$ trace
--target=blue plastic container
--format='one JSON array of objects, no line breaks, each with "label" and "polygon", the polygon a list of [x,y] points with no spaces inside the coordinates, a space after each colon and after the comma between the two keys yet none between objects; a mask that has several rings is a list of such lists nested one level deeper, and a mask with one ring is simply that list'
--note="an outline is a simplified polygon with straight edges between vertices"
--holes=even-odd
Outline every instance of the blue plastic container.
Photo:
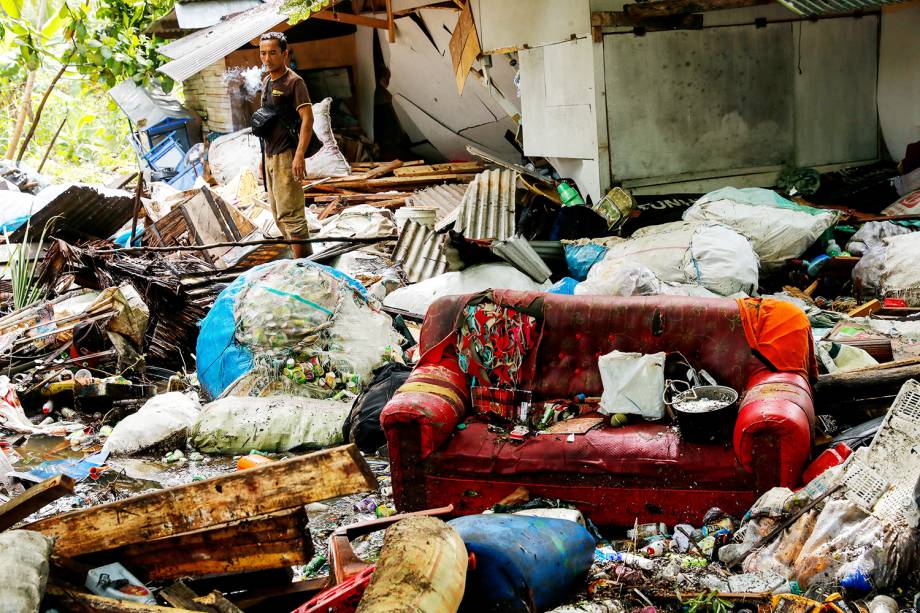
[{"label": "blue plastic container", "polygon": [[596,541],[585,528],[574,522],[558,519],[501,514],[463,516],[449,522],[459,533],[470,552],[476,555],[475,570],[471,567],[468,573],[464,598],[460,610],[480,613],[486,611],[533,613],[548,610],[563,603],[591,567]]}]

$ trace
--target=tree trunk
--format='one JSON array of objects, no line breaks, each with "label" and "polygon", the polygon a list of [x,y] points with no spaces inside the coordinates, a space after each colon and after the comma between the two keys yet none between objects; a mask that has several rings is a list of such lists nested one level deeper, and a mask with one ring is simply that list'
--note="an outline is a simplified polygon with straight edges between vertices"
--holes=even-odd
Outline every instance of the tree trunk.
[{"label": "tree trunk", "polygon": [[12,160],[15,153],[20,139],[31,102],[31,96],[34,82],[36,75],[36,71],[31,71],[28,76],[25,85],[25,89],[22,100],[16,123],[10,138],[8,149],[5,157]]},{"label": "tree trunk", "polygon": [[55,76],[44,93],[40,102],[35,112],[34,118],[30,126],[30,128],[19,150],[16,160],[21,161],[40,121],[44,107],[51,93],[60,79],[68,68],[69,64],[65,62]]}]

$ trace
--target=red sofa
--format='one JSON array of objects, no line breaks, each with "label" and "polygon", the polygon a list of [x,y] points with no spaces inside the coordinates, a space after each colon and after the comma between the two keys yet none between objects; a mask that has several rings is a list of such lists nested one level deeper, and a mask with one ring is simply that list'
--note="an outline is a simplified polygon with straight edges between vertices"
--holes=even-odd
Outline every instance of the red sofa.
[{"label": "red sofa", "polygon": [[680,351],[694,367],[708,370],[719,382],[736,388],[742,396],[732,444],[696,444],[683,441],[667,423],[642,422],[618,428],[604,426],[567,442],[565,435],[540,435],[518,443],[488,429],[487,424],[470,420],[462,430],[456,427],[469,416],[469,386],[457,360],[454,340],[458,314],[472,296],[448,296],[431,305],[421,331],[419,366],[383,410],[381,420],[388,441],[395,501],[401,513],[452,504],[460,515],[482,512],[523,485],[531,495],[572,500],[595,523],[602,526],[631,526],[633,522],[698,523],[707,509],[715,505],[734,515],[743,515],[759,494],[774,486],[797,486],[812,447],[814,416],[809,381],[800,374],[770,371],[748,346],[735,300],[680,297],[634,297],[570,296],[495,290],[494,302],[521,306],[542,299],[543,331],[538,346],[533,381],[523,381],[519,387],[533,391],[534,400],[599,395],[603,391],[596,358],[613,350],[648,353]]}]

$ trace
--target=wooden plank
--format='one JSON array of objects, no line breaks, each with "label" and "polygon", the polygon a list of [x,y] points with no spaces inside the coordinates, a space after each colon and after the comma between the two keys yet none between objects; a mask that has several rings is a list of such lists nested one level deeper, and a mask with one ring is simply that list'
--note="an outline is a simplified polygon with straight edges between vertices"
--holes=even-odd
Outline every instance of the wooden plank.
[{"label": "wooden plank", "polygon": [[307,529],[307,518],[303,507],[248,519],[227,525],[126,546],[101,554],[92,554],[86,557],[100,565],[117,559],[146,581],[254,571],[288,567],[308,563],[314,553],[312,540]]},{"label": "wooden plank", "polygon": [[475,161],[458,162],[417,166],[398,168],[392,173],[396,176],[403,176],[424,175],[446,173],[470,173],[468,172],[478,173],[486,169],[483,163]]},{"label": "wooden plank", "polygon": [[84,610],[97,611],[105,613],[198,613],[194,610],[143,604],[116,600],[82,592],[54,584],[48,584],[45,592],[46,596],[53,597],[57,603],[72,605],[67,610]]},{"label": "wooden plank", "polygon": [[8,501],[0,507],[0,531],[5,530],[57,499],[64,496],[73,494],[75,483],[74,479],[66,475],[60,475],[48,479],[32,487],[22,494]]},{"label": "wooden plank", "polygon": [[145,494],[131,498],[64,514],[29,524],[26,528],[56,537],[55,554],[61,556],[72,556],[106,550],[121,546],[184,533],[304,505],[313,502],[376,489],[377,483],[368,465],[353,444],[334,448],[225,475]]},{"label": "wooden plank", "polygon": [[906,380],[920,378],[920,360],[911,359],[899,362],[856,370],[820,375],[814,387],[815,402],[830,405],[839,400],[845,401],[860,398],[869,398],[896,395]]},{"label": "wooden plank", "polygon": [[879,300],[875,299],[861,305],[847,313],[847,317],[859,317],[871,315],[881,309],[881,304]]},{"label": "wooden plank", "polygon": [[414,194],[411,192],[390,192],[388,193],[354,194],[355,195],[324,195],[314,197],[314,203],[318,204],[331,202],[338,199],[342,204],[350,204],[367,203],[379,200],[388,200],[396,198],[406,198]]},{"label": "wooden plank", "polygon": [[355,15],[339,11],[322,10],[311,14],[310,18],[332,21],[353,25],[357,25],[379,29],[388,29],[389,25],[387,20]]},{"label": "wooden plank", "polygon": [[404,177],[388,177],[366,180],[367,187],[405,186],[420,185],[433,183],[450,182],[471,182],[475,177],[476,173],[446,173],[442,174],[438,174]]},{"label": "wooden plank", "polygon": [[404,164],[399,160],[394,160],[376,166],[364,174],[363,179],[371,179],[389,174],[399,168]]},{"label": "wooden plank", "polygon": [[462,95],[469,72],[481,52],[481,48],[472,14],[471,2],[467,1],[462,10],[449,42],[449,48],[458,94]]},{"label": "wooden plank", "polygon": [[158,595],[169,604],[174,607],[196,611],[213,612],[217,610],[201,603],[196,602],[197,594],[181,581],[177,581],[161,590]]},{"label": "wooden plank", "polygon": [[335,197],[328,203],[326,207],[322,210],[318,216],[318,220],[322,220],[329,216],[339,207],[341,203],[341,198]]}]

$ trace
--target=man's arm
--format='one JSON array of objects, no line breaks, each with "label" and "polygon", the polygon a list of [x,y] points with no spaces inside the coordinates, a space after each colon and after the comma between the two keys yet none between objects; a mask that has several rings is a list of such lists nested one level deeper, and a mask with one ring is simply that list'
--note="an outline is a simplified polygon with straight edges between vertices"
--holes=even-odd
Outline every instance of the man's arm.
[{"label": "man's arm", "polygon": [[297,145],[292,164],[292,173],[295,179],[300,180],[305,179],[305,155],[311,138],[313,133],[313,121],[312,106],[308,103],[302,105],[297,109],[301,119],[300,131]]}]

